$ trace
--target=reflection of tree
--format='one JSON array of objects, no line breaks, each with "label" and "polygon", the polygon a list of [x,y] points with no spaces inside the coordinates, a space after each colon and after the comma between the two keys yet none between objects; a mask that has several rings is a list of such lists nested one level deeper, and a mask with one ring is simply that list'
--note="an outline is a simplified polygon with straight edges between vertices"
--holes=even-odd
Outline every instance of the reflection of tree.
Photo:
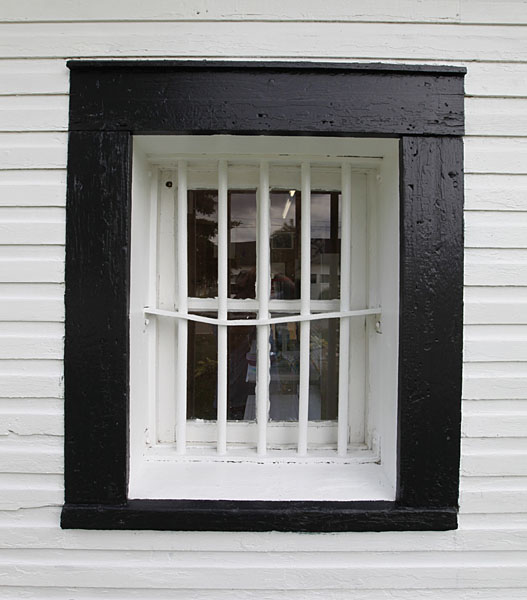
[{"label": "reflection of tree", "polygon": [[291,218],[288,222],[284,222],[281,228],[275,231],[271,235],[271,247],[275,249],[291,249],[293,246],[293,241],[296,230],[296,226]]},{"label": "reflection of tree", "polygon": [[[191,295],[207,296],[217,288],[217,257],[216,252],[218,228],[217,211],[218,199],[217,192],[213,190],[194,190],[189,193],[189,209],[188,216],[190,273]],[[237,221],[230,221],[230,228],[238,227],[241,223]],[[196,289],[192,289],[194,283]]]}]

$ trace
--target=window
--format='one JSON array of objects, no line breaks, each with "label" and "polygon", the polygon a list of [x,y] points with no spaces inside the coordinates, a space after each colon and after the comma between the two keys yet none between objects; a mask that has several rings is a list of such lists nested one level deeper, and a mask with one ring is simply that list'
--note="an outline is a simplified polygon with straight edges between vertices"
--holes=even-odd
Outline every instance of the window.
[{"label": "window", "polygon": [[[386,65],[240,64],[241,63],[71,62],[70,138],[68,159],[67,240],[66,239],[65,464],[66,503],[62,515],[62,527],[139,529],[304,530],[304,531],[450,529],[457,525],[462,324],[462,135],[463,134],[463,68]],[[163,143],[170,145],[182,135],[199,142],[228,136],[271,144],[293,139],[300,150],[289,150],[293,168],[308,162],[312,183],[325,150],[313,152],[313,161],[302,161],[302,143],[350,143],[355,136],[361,139],[350,157],[350,168],[364,157],[388,156],[389,152],[369,155],[363,150],[375,142],[381,149],[396,146],[399,159],[395,177],[382,178],[371,190],[382,199],[381,187],[399,179],[399,254],[397,293],[386,294],[381,303],[366,302],[348,307],[381,310],[382,335],[372,332],[379,349],[396,358],[396,377],[376,377],[381,393],[368,393],[368,411],[384,404],[392,394],[395,416],[381,438],[382,463],[392,465],[394,490],[391,495],[335,496],[335,478],[321,497],[272,495],[245,498],[191,492],[146,495],[134,489],[134,448],[150,446],[137,442],[136,381],[153,381],[138,374],[144,367],[139,357],[130,370],[130,353],[140,356],[131,319],[139,312],[145,328],[167,337],[167,329],[186,329],[186,340],[201,335],[200,352],[206,352],[223,336],[222,347],[243,355],[246,361],[230,362],[245,372],[246,387],[229,406],[229,369],[218,369],[228,380],[221,397],[205,404],[195,377],[186,377],[189,367],[194,370],[196,342],[189,347],[186,361],[174,361],[191,385],[190,402],[175,403],[175,408],[207,422],[186,424],[186,419],[152,419],[168,429],[185,425],[187,441],[208,451],[225,440],[241,444],[246,462],[249,447],[260,440],[265,425],[266,451],[270,451],[267,419],[259,419],[254,426],[249,398],[252,394],[253,333],[247,332],[243,343],[228,333],[246,325],[228,325],[237,302],[253,303],[246,315],[256,315],[251,327],[270,332],[274,326],[273,343],[281,343],[283,364],[295,361],[294,353],[317,360],[316,349],[302,353],[302,329],[319,310],[336,310],[329,303],[339,298],[312,299],[312,289],[321,295],[335,289],[335,269],[321,260],[319,270],[303,269],[289,259],[302,238],[302,223],[277,232],[256,258],[267,255],[256,274],[268,271],[269,296],[253,292],[251,279],[229,255],[242,247],[230,249],[224,224],[218,279],[190,260],[177,268],[195,275],[182,298],[194,312],[190,322],[172,314],[182,310],[162,296],[171,264],[143,269],[149,275],[159,268],[159,295],[157,285],[144,284],[150,291],[147,312],[166,310],[168,315],[151,315],[145,327],[145,302],[134,294],[141,280],[141,261],[147,261],[151,227],[138,236],[136,191],[132,207],[132,186],[145,189],[143,210],[159,210],[172,191],[184,190],[176,204],[185,205],[194,222],[185,238],[159,227],[155,244],[180,245],[173,267],[188,253],[188,240],[215,259],[209,237],[199,239],[196,219],[206,217],[212,202],[225,224],[225,212],[254,202],[256,189],[268,189],[285,218],[317,193],[335,204],[340,191],[341,222],[344,218],[344,196],[349,194],[335,185],[306,186],[307,166],[295,185],[234,184],[235,160],[207,147],[216,165],[227,166],[227,186],[188,185],[194,166],[179,150],[167,152],[172,164],[161,165]],[[299,393],[302,418],[289,422],[300,386],[274,382],[283,405],[275,430],[286,437],[276,444],[283,457],[297,447],[300,434],[308,438],[307,455],[316,448],[309,436],[327,425],[328,445],[335,444],[333,419],[310,420],[306,394]],[[209,475],[228,462],[217,460],[200,474],[205,460],[190,461],[186,465],[193,481],[214,481]],[[269,336],[256,334],[256,363],[271,364]],[[377,211],[377,234],[393,231],[394,216],[385,210]],[[173,172],[175,154],[188,168],[186,190]],[[227,418],[223,424],[206,416],[227,398]],[[154,135],[154,152],[143,147],[144,169],[139,166],[140,146]],[[380,286],[394,272],[378,264]],[[259,319],[287,314],[286,325]],[[398,324],[398,339],[384,327],[391,319]],[[154,174],[159,167],[158,184],[148,183],[148,164]],[[170,360],[146,349],[146,361]],[[151,402],[151,393],[145,405],[165,411],[163,401]],[[357,321],[350,313],[326,320]],[[378,321],[367,315],[361,317],[370,329]],[[244,440],[245,417],[254,431]],[[347,245],[341,224],[341,260]],[[357,487],[355,472],[347,487]],[[261,217],[249,226],[262,228]],[[148,218],[149,225],[166,219]],[[146,486],[161,488],[159,480]],[[340,298],[345,279],[340,275]]]},{"label": "window", "polygon": [[[353,500],[393,500],[395,491],[399,210],[398,203],[398,143],[394,140],[228,136],[135,136],[132,203],[131,309],[131,459],[129,497],[134,498]],[[203,473],[212,465],[214,486]]]}]

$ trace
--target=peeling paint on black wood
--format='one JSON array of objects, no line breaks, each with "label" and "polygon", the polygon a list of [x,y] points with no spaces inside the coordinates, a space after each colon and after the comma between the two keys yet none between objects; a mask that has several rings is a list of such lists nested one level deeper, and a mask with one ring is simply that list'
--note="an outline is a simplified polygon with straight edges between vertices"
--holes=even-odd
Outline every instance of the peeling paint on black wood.
[{"label": "peeling paint on black wood", "polygon": [[309,532],[412,530],[447,530],[456,528],[456,509],[414,509],[400,508],[391,502],[333,502],[207,501],[183,500],[177,501],[155,500],[132,500],[125,507],[65,505],[61,523],[63,528],[106,529],[121,529],[203,531],[286,531]]},{"label": "peeling paint on black wood", "polygon": [[462,135],[464,131],[463,108],[463,77],[459,72],[446,74],[379,70],[331,69],[303,69],[279,66],[218,66],[203,62],[166,69],[144,66],[138,69],[122,63],[114,68],[73,70],[71,74],[70,130],[121,130],[141,134],[289,134],[345,136],[394,136],[403,134]]},{"label": "peeling paint on black wood", "polygon": [[403,505],[442,506],[456,506],[458,498],[460,438],[463,299],[463,148],[461,138],[433,138],[403,137],[400,144],[401,228],[399,364],[399,452],[398,499]]},{"label": "peeling paint on black wood", "polygon": [[85,502],[121,503],[126,500],[127,474],[129,357],[128,319],[131,152],[131,137],[127,132],[71,132],[69,138],[66,242],[65,397],[65,469],[67,502]]}]

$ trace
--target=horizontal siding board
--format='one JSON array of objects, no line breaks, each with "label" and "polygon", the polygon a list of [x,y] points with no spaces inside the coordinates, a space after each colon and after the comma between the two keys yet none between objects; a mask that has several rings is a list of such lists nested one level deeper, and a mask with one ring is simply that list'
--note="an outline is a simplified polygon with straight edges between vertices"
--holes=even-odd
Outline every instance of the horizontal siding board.
[{"label": "horizontal siding board", "polygon": [[51,321],[62,322],[64,319],[64,305],[63,300],[56,298],[22,298],[18,297],[14,298],[10,297],[9,298],[1,297],[0,291],[0,321],[28,321],[32,322],[39,321],[47,322]]},{"label": "horizontal siding board", "polygon": [[66,131],[68,127],[68,96],[59,96],[48,95],[44,96],[0,96],[0,132],[27,131]]},{"label": "horizontal siding board", "polygon": [[35,409],[31,410],[23,406],[18,407],[16,410],[5,408],[0,400],[0,435],[5,435],[12,433],[19,435],[47,435],[62,436],[64,430],[62,412],[51,412],[40,409]]},{"label": "horizontal siding board", "polygon": [[[153,564],[151,559],[143,561],[114,561],[74,560],[69,553],[47,561],[42,558],[25,561],[20,557],[17,563],[0,564],[0,571],[5,585],[23,585],[46,586],[59,584],[65,587],[81,584],[85,587],[113,587],[118,585],[131,588],[142,587],[165,589],[184,586],[188,589],[278,589],[286,591],[290,589],[392,589],[458,587],[456,588],[524,587],[524,558],[516,554],[512,556],[493,552],[489,558],[482,552],[478,558],[465,556],[463,562],[454,554],[441,556],[441,565],[433,555],[425,560],[415,560],[411,568],[404,568],[407,556],[401,555],[399,560],[382,556],[347,559],[344,564],[333,563],[317,568],[311,562],[296,556],[293,563],[284,567],[284,560],[276,559],[276,564],[246,564],[248,557],[245,553],[243,563],[225,565],[218,561],[207,569],[208,577],[204,578],[202,564],[188,565],[179,560],[163,560],[159,556]],[[96,578],[89,571],[98,573]]]},{"label": "horizontal siding board", "polygon": [[501,413],[497,409],[494,414],[483,414],[479,413],[463,414],[462,429],[462,434],[466,437],[518,437],[523,438],[527,429],[527,411],[518,413],[511,412],[505,413]]},{"label": "horizontal siding board", "polygon": [[506,99],[502,98],[467,98],[465,102],[466,116],[466,135],[483,136],[527,136],[527,98]]},{"label": "horizontal siding board", "polygon": [[465,248],[527,248],[527,212],[519,213],[494,212],[492,211],[477,211],[465,213]]},{"label": "horizontal siding board", "polygon": [[[14,283],[35,282],[55,282],[60,283],[64,281],[64,264],[62,261],[28,260],[0,260],[0,282]],[[0,236],[3,231],[2,225],[0,223]]]},{"label": "horizontal siding board", "polygon": [[109,7],[99,2],[80,5],[64,0],[58,3],[49,11],[43,10],[26,0],[18,4],[13,0],[6,0],[6,5],[3,9],[1,20],[14,22],[35,21],[113,21],[138,20],[143,21],[156,20],[217,20],[306,21],[334,20],[346,22],[355,21],[423,21],[456,22],[459,17],[458,2],[454,0],[442,0],[434,5],[427,3],[416,4],[410,0],[403,0],[395,6],[387,0],[382,0],[372,5],[366,5],[360,1],[334,0],[324,6],[313,0],[285,4],[277,0],[271,0],[264,4],[257,0],[245,0],[242,11],[239,3],[234,0],[215,2],[211,0],[185,0],[174,3],[169,0],[159,0],[149,5],[137,0],[128,1],[124,12],[122,3],[117,2]]},{"label": "horizontal siding board", "polygon": [[492,139],[481,137],[470,137],[465,139],[464,143],[465,153],[465,173],[472,174],[488,174],[492,173],[501,174],[519,174],[523,175],[527,174],[527,138],[496,138]]},{"label": "horizontal siding board", "polygon": [[482,96],[513,97],[527,97],[527,64],[523,63],[508,64],[504,63],[482,63],[473,62],[464,64],[467,68],[467,74],[465,78],[465,91],[467,95]]},{"label": "horizontal siding board", "polygon": [[51,60],[26,60],[14,59],[14,60],[0,60],[0,95],[34,95],[57,94],[67,94],[69,90],[69,72],[67,68],[65,59]]},{"label": "horizontal siding board", "polygon": [[303,59],[309,57],[344,58],[351,57],[389,60],[395,58],[446,60],[493,60],[521,62],[527,60],[527,49],[524,42],[525,32],[522,27],[477,26],[435,25],[418,24],[350,23],[344,27],[338,23],[297,23],[293,29],[288,23],[274,22],[270,28],[254,22],[223,22],[135,23],[73,23],[66,26],[54,23],[0,24],[0,56],[7,58],[108,56],[125,57],[225,57],[225,49],[229,49],[229,57],[241,57],[276,58],[284,56]]},{"label": "horizontal siding board", "polygon": [[464,296],[464,324],[527,324],[527,287],[484,287],[480,286],[465,288]]},{"label": "horizontal siding board", "polygon": [[3,244],[17,244],[40,245],[50,244],[53,245],[63,245],[65,238],[65,224],[62,222],[39,222],[31,223],[19,221],[7,222],[0,222],[0,239]]},{"label": "horizontal siding board", "polygon": [[227,20],[288,21],[330,21],[351,22],[356,21],[458,23],[508,23],[512,24],[527,23],[527,8],[523,2],[505,0],[498,5],[490,0],[442,0],[435,2],[415,2],[411,0],[401,0],[396,3],[384,0],[366,4],[360,0],[334,0],[323,5],[314,0],[284,3],[279,0],[271,0],[263,4],[258,0],[245,0],[241,11],[239,3],[234,0],[215,2],[211,0],[184,0],[175,4],[169,0],[158,0],[154,3],[146,4],[138,0],[128,0],[125,12],[121,1],[109,6],[99,1],[81,5],[67,0],[62,0],[46,10],[28,0],[5,0],[1,20],[8,22],[53,21],[109,21],[208,20],[218,21]]},{"label": "horizontal siding board", "polygon": [[478,174],[478,175],[465,175],[465,210],[518,211],[527,211],[527,176],[523,175],[509,176],[511,175],[494,175]]},{"label": "horizontal siding board", "polygon": [[49,171],[41,170],[0,171],[0,207],[37,207],[41,206],[50,207],[65,207],[66,187],[66,171],[54,170]]},{"label": "horizontal siding board", "polygon": [[61,375],[26,375],[22,377],[16,373],[12,375],[0,375],[0,398],[4,397],[9,398],[31,398],[43,396],[58,398],[63,398],[63,384]]},{"label": "horizontal siding board", "polygon": [[63,356],[63,351],[64,343],[62,338],[33,337],[29,336],[24,337],[20,336],[1,336],[0,341],[5,345],[0,348],[0,359],[61,359]]},{"label": "horizontal siding board", "polygon": [[32,132],[30,133],[0,133],[0,169],[4,170],[35,169],[66,169],[67,141],[67,133]]}]

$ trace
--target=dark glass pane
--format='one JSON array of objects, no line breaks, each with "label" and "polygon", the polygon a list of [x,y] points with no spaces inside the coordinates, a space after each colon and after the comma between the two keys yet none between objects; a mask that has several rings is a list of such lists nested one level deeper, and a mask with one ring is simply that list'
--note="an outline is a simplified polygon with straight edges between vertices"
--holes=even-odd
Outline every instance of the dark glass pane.
[{"label": "dark glass pane", "polygon": [[271,299],[300,299],[300,192],[290,191],[275,191],[270,194],[270,246],[271,268]]},{"label": "dark glass pane", "polygon": [[217,191],[211,190],[188,190],[188,291],[190,297],[208,298],[217,296],[218,287],[217,282],[218,275],[217,262],[217,231],[218,227],[217,214],[217,206],[218,198]]},{"label": "dark glass pane", "polygon": [[312,193],[311,200],[311,299],[339,299],[340,287],[340,193],[335,191],[330,193]]},{"label": "dark glass pane", "polygon": [[[257,349],[257,341],[256,326],[234,326],[228,328],[228,420],[255,420],[255,396]],[[255,313],[229,313],[229,319],[257,318]]]},{"label": "dark glass pane", "polygon": [[[187,419],[198,419],[215,420],[217,415],[217,402],[216,398],[217,382],[217,326],[192,321],[188,321],[188,346],[187,379]],[[207,313],[202,316],[216,317],[216,313]]]},{"label": "dark glass pane", "polygon": [[234,298],[255,298],[256,266],[256,242],[257,228],[256,217],[257,211],[255,191],[230,191],[229,196],[229,280],[230,284],[229,297]]},{"label": "dark glass pane", "polygon": [[[274,421],[298,421],[298,402],[300,367],[300,323],[279,323],[270,326],[270,385],[269,389],[270,399],[270,405],[269,420]],[[273,314],[273,317],[285,315]]]},{"label": "dark glass pane", "polygon": [[309,420],[333,420],[337,418],[338,381],[339,377],[339,319],[326,319],[311,321],[310,350],[310,387]]}]

